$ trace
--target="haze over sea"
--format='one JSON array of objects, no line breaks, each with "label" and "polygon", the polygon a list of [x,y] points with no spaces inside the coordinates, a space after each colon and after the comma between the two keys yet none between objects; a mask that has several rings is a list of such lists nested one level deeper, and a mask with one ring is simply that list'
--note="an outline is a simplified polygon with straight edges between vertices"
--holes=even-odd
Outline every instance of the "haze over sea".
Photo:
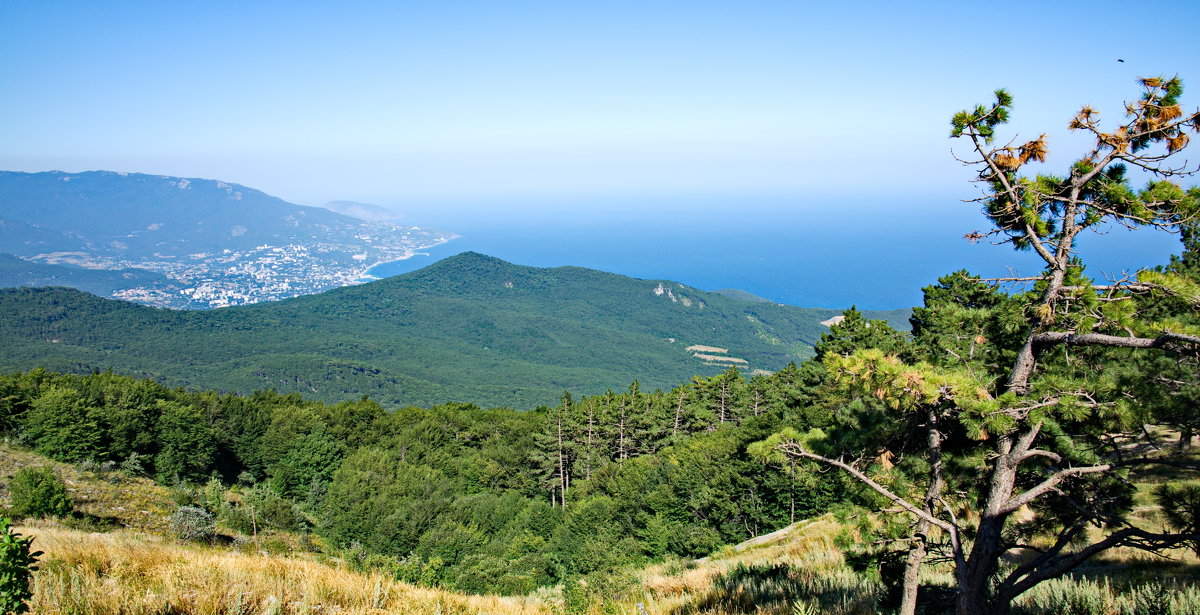
[{"label": "haze over sea", "polygon": [[[989,228],[977,205],[945,196],[889,202],[861,202],[851,197],[797,198],[752,197],[572,199],[539,203],[429,204],[396,207],[408,212],[405,223],[438,226],[462,236],[411,259],[378,265],[368,273],[380,277],[402,274],[463,251],[476,251],[518,264],[543,267],[575,265],[641,278],[673,280],[705,290],[738,288],[777,302],[807,307],[890,309],[921,305],[921,287],[934,283],[938,277],[962,268],[983,276],[1035,275],[1040,269],[1036,256],[982,241],[973,244],[962,237],[966,233]],[[1130,231],[1117,226],[1101,236],[1087,235],[1081,243],[1090,274],[1100,279],[1159,264],[1180,251],[1178,236],[1146,230]]]}]

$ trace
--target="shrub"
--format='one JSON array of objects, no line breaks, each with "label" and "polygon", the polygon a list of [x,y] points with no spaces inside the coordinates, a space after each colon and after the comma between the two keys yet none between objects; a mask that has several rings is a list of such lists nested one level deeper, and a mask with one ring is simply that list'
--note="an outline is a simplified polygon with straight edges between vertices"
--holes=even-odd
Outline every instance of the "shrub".
[{"label": "shrub", "polygon": [[1176,613],[1195,612],[1193,611],[1178,611],[1173,608],[1174,591],[1157,583],[1150,583],[1135,588],[1130,591],[1127,597],[1128,602],[1124,605],[1122,611],[1134,615],[1172,615]]},{"label": "shrub", "polygon": [[292,501],[280,497],[264,486],[257,486],[243,492],[241,502],[223,502],[218,511],[221,522],[227,527],[244,534],[252,534],[269,528],[286,531],[301,532],[308,530],[311,525],[308,520]]},{"label": "shrub", "polygon": [[211,542],[216,537],[214,516],[201,508],[190,506],[181,506],[172,514],[169,523],[171,529],[181,540]]},{"label": "shrub", "polygon": [[36,569],[35,562],[42,552],[30,552],[33,537],[23,537],[18,533],[12,531],[8,519],[0,517],[0,614],[20,614],[28,611],[27,600],[32,596],[29,584],[32,573]]},{"label": "shrub", "polygon": [[144,476],[146,473],[145,463],[146,465],[146,456],[136,451],[134,451],[120,463],[120,470],[131,476]]},{"label": "shrub", "polygon": [[802,596],[804,587],[788,564],[761,564],[747,565],[740,562],[737,566],[714,579],[709,594],[700,604],[701,609],[723,611],[729,613],[778,613],[790,610],[793,602]]},{"label": "shrub", "polygon": [[12,512],[16,517],[68,516],[73,512],[73,503],[61,478],[48,466],[21,468],[13,477],[10,488],[12,496]]},{"label": "shrub", "polygon": [[1119,611],[1118,596],[1107,580],[1101,583],[1088,579],[1078,579],[1068,577],[1046,581],[1023,597],[1025,605],[1023,611],[1040,615],[1106,615]]}]

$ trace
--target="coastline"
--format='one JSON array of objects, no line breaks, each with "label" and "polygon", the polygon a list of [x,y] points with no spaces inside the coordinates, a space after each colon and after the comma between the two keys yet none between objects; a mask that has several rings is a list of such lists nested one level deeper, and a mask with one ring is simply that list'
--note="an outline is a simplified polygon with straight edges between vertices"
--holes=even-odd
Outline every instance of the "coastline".
[{"label": "coastline", "polygon": [[416,256],[431,256],[426,252],[422,252],[419,250],[428,250],[444,244],[461,237],[460,235],[454,235],[440,241],[427,245],[418,246],[414,248],[406,249],[403,257],[393,259],[380,261],[373,263],[364,269],[357,279],[360,282],[368,282],[383,279],[379,276],[370,273],[378,267],[397,262],[408,260]]}]

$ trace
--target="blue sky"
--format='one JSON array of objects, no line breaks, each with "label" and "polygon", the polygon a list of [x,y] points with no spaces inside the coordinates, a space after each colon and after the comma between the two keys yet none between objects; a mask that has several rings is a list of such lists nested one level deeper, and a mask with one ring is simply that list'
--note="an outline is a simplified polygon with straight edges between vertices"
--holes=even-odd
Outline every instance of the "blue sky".
[{"label": "blue sky", "polygon": [[684,201],[690,195],[809,196],[860,194],[867,198],[928,196],[942,206],[972,195],[968,173],[952,159],[947,120],[955,110],[986,100],[995,87],[1008,87],[1016,97],[1014,129],[1024,136],[1051,133],[1052,167],[1082,147],[1065,132],[1065,121],[1085,102],[1119,118],[1121,101],[1136,95],[1135,76],[1166,73],[1200,80],[1200,48],[1192,35],[1200,2],[1157,2],[1151,12],[1123,2],[929,3],[679,2],[229,2],[6,2],[0,3],[0,168],[25,171],[110,169],[230,180],[306,205],[344,198],[416,210],[431,203],[534,202],[635,196]]}]

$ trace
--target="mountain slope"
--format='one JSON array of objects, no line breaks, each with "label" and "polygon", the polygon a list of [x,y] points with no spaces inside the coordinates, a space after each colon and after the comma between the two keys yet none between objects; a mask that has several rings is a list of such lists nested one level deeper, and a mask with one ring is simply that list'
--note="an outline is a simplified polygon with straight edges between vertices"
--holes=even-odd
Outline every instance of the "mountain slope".
[{"label": "mountain slope", "polygon": [[155,272],[133,268],[116,270],[104,269],[88,269],[59,265],[52,265],[24,259],[8,254],[0,253],[0,287],[35,286],[65,286],[101,296],[109,296],[132,287],[170,289],[174,283],[168,278]]},{"label": "mountain slope", "polygon": [[269,387],[333,401],[366,394],[385,403],[425,405],[453,401],[524,408],[555,401],[562,390],[589,394],[623,388],[638,378],[644,388],[667,388],[696,374],[713,374],[734,365],[744,370],[775,370],[807,356],[825,328],[818,323],[837,311],[742,301],[666,281],[642,280],[576,267],[545,269],[519,266],[475,253],[464,253],[410,274],[283,301],[197,312],[152,309],[62,289],[0,290],[0,369],[19,370],[41,365],[54,370],[108,369],[163,378],[167,383],[247,392]]},{"label": "mountain slope", "polygon": [[[0,172],[0,218],[16,221],[68,238],[81,238],[87,250],[101,256],[144,255],[154,252],[177,256],[191,252],[248,248],[264,243],[278,243],[358,225],[358,221],[321,208],[298,206],[241,185],[201,179],[95,171],[80,173],[47,172],[43,173]],[[5,232],[2,250],[24,256],[61,250],[60,246],[42,238],[34,242]]]},{"label": "mountain slope", "polygon": [[[53,172],[37,173],[0,172],[0,251],[47,265],[72,265],[95,270],[150,270],[166,279],[157,281],[133,277],[114,278],[118,284],[105,294],[160,307],[210,308],[291,297],[355,283],[372,264],[410,257],[414,251],[452,239],[453,234],[378,220],[366,221],[321,208],[296,205],[247,187],[213,180],[98,171],[78,173]],[[79,276],[61,276],[60,284],[93,292],[97,288]],[[13,285],[9,280],[0,280],[0,285]]]}]

